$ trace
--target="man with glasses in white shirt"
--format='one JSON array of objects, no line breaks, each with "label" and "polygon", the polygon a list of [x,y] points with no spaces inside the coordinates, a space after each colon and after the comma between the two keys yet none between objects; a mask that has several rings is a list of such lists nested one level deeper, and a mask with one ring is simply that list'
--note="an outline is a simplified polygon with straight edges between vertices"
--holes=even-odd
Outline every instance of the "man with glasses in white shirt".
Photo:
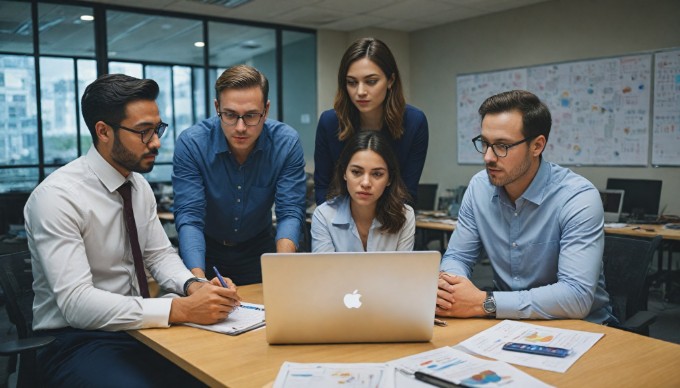
[{"label": "man with glasses in white shirt", "polygon": [[[598,190],[587,180],[567,169],[547,161],[542,157],[551,127],[551,116],[547,106],[530,92],[515,90],[489,97],[480,107],[481,134],[472,140],[475,148],[482,154],[486,168],[472,178],[462,201],[457,226],[442,260],[436,313],[443,316],[460,317],[490,317],[504,319],[584,319],[598,323],[615,323],[604,283],[602,256],[604,244],[604,214]],[[480,290],[468,279],[475,264],[481,257],[488,257],[494,271],[494,289],[487,292]]]},{"label": "man with glasses in white shirt", "polygon": [[[298,249],[305,218],[306,174],[302,147],[297,131],[288,125],[268,118],[270,103],[268,96],[269,87],[267,79],[260,71],[248,65],[238,65],[225,70],[216,81],[215,116],[206,119],[183,131],[177,139],[173,161],[174,216],[178,233],[180,254],[186,265],[196,277],[214,276],[213,266],[221,273],[227,273],[237,285],[243,285],[261,282],[260,256],[268,252],[294,252]],[[272,207],[275,203],[276,231],[272,231]]]},{"label": "man with glasses in white shirt", "polygon": [[[224,320],[240,301],[232,281],[229,288],[222,288],[217,278],[210,282],[196,278],[188,271],[172,246],[158,219],[154,194],[148,183],[140,174],[152,171],[166,124],[162,122],[156,101],[160,89],[154,80],[143,80],[120,74],[101,76],[85,89],[81,104],[84,119],[91,133],[93,144],[87,153],[51,174],[32,193],[25,207],[24,214],[34,277],[33,329],[36,333],[54,336],[56,340],[37,353],[41,386],[58,387],[93,386],[129,387],[134,386],[201,386],[200,382],[159,354],[128,335],[125,330],[159,327],[186,322],[209,324]],[[163,290],[183,297],[150,298],[145,269],[148,269]]]}]

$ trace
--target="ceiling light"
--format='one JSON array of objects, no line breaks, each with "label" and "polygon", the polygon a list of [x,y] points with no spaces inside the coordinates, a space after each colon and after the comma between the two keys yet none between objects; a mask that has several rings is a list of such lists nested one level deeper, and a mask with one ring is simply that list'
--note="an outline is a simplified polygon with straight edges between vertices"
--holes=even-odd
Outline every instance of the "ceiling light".
[{"label": "ceiling light", "polygon": [[195,47],[204,47],[205,45],[205,43],[200,41],[196,42],[194,44]]},{"label": "ceiling light", "polygon": [[92,21],[94,20],[94,16],[90,15],[81,15],[80,18],[80,20],[85,21]]}]

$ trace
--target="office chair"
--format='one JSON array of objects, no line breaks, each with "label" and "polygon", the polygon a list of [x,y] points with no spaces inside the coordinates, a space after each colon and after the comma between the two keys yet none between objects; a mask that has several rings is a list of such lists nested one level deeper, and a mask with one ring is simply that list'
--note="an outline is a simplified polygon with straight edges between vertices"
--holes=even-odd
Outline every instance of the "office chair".
[{"label": "office chair", "polygon": [[17,360],[19,365],[17,380],[17,388],[38,386],[38,380],[36,374],[36,350],[51,343],[55,338],[50,336],[38,337],[33,336],[32,327],[32,311],[33,295],[32,284],[33,278],[30,266],[30,255],[29,251],[24,251],[0,256],[0,285],[4,293],[6,308],[9,320],[14,324],[17,332],[17,339],[0,343],[0,355],[11,356],[8,366],[8,373],[13,373],[16,369]]},{"label": "office chair", "polygon": [[649,326],[656,321],[656,314],[647,311],[647,275],[654,255],[662,240],[662,236],[657,236],[652,239],[638,239],[626,237],[605,236],[605,243],[603,256],[605,279],[605,287],[609,295],[614,314],[620,322],[617,328],[648,336],[649,334]]}]

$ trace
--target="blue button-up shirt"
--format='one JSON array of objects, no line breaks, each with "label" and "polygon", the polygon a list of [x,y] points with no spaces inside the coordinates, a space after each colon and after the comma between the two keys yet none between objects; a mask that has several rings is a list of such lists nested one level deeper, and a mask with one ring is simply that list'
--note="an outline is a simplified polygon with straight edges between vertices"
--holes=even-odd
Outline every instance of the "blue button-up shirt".
[{"label": "blue button-up shirt", "polygon": [[205,268],[205,234],[216,240],[237,243],[249,240],[272,226],[272,204],[275,204],[277,224],[276,239],[286,238],[291,240],[298,246],[305,214],[306,178],[304,168],[305,164],[302,147],[297,132],[287,124],[267,119],[255,147],[242,165],[237,162],[229,147],[220,125],[219,117],[215,116],[202,121],[181,133],[177,140],[174,155],[172,176],[174,192],[175,221],[179,236],[180,254],[188,268]]},{"label": "blue button-up shirt", "polygon": [[494,271],[494,284],[498,318],[523,319],[585,318],[590,321],[601,323],[612,317],[608,294],[605,290],[602,256],[604,247],[603,208],[598,191],[589,181],[567,169],[542,160],[537,174],[522,196],[512,203],[503,188],[491,185],[485,170],[473,177],[463,198],[457,226],[441,264],[441,270],[469,277],[473,266],[484,253],[488,256]]}]

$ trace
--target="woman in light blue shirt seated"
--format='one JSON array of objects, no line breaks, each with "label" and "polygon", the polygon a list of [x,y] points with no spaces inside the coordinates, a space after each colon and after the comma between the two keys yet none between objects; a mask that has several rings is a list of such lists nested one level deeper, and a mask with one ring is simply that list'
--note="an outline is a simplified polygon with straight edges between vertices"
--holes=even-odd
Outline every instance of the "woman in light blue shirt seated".
[{"label": "woman in light blue shirt seated", "polygon": [[327,196],[327,200],[314,211],[311,229],[313,252],[413,251],[416,218],[413,209],[405,204],[409,195],[400,175],[398,162],[389,141],[377,131],[362,131],[350,139],[342,152],[336,165]]}]

